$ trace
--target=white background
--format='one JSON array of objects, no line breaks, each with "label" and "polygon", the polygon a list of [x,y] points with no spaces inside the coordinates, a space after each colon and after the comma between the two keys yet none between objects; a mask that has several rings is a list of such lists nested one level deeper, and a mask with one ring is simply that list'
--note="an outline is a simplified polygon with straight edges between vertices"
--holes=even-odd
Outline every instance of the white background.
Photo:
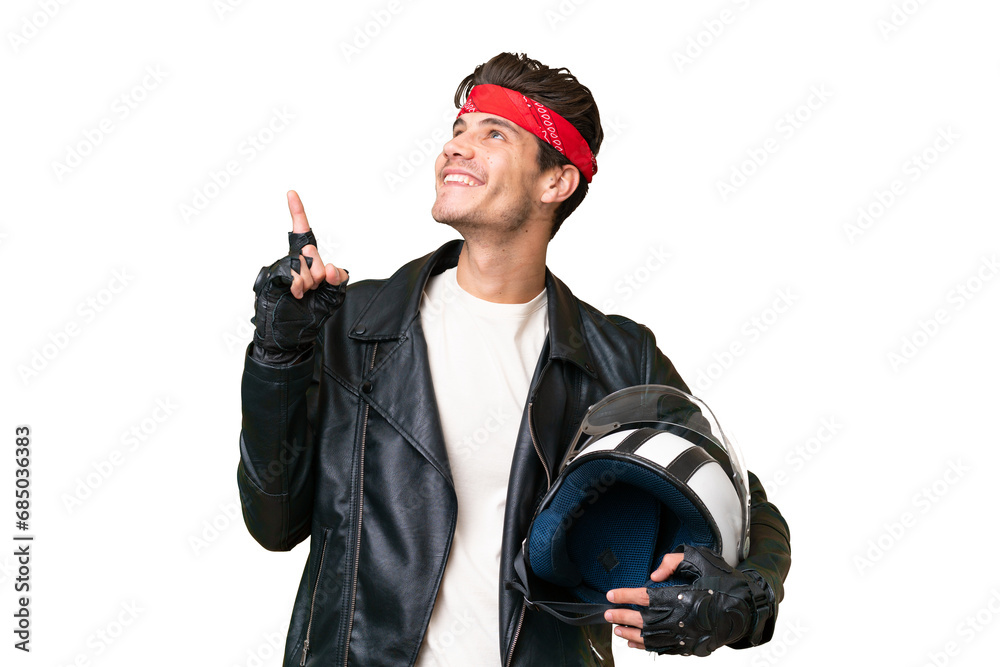
[{"label": "white background", "polygon": [[[1000,606],[995,499],[998,311],[996,182],[1000,6],[990,2],[719,0],[712,2],[359,2],[66,2],[14,0],[3,5],[0,260],[6,269],[0,510],[3,664],[276,666],[308,546],[271,554],[252,541],[239,516],[236,477],[240,415],[239,388],[257,270],[283,254],[290,225],[284,191],[298,189],[326,260],[350,268],[353,280],[384,276],[456,235],[431,219],[433,158],[450,126],[455,87],[473,68],[501,51],[517,51],[572,72],[595,93],[607,135],[591,193],[551,243],[547,265],[583,300],[650,325],[661,348],[731,430],[792,528],[793,563],[773,643],[753,651],[719,650],[713,665],[982,665],[994,661]],[[14,651],[14,426],[32,426],[31,653]],[[619,645],[619,665],[641,665],[652,658]],[[292,119],[268,135],[276,110]],[[231,161],[240,169],[228,179],[217,175]],[[857,223],[859,207],[873,212],[870,222]]]}]

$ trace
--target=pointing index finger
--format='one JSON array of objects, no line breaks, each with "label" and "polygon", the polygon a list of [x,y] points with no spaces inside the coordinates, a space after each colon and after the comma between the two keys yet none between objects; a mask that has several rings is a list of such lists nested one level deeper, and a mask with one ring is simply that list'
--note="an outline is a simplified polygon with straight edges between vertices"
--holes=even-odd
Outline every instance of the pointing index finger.
[{"label": "pointing index finger", "polygon": [[310,228],[301,200],[295,190],[289,190],[287,194],[288,204],[292,219],[292,229],[293,233],[306,233]]}]

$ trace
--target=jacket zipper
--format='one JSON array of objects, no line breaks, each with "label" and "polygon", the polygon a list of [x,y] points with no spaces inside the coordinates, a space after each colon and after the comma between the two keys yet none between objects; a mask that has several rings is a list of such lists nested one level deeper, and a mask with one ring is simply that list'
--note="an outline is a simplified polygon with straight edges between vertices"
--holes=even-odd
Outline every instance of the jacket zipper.
[{"label": "jacket zipper", "polygon": [[[350,640],[353,626],[356,598],[358,573],[360,557],[361,534],[363,511],[364,469],[367,426],[370,404],[366,403],[363,421],[362,437],[360,449],[359,474],[358,509],[357,531],[355,549],[355,556],[353,568],[351,600],[350,604],[349,621],[345,642],[344,663],[345,667],[348,665]],[[378,343],[374,345],[369,371],[373,370],[377,353]]]},{"label": "jacket zipper", "polygon": [[309,646],[309,640],[313,618],[314,608],[324,562],[328,536],[324,534],[323,544],[316,578],[313,590],[310,607],[309,620],[303,647],[302,657],[300,663],[300,667],[306,665],[306,658]]},{"label": "jacket zipper", "polygon": [[[533,423],[533,402],[529,402],[528,407],[528,421],[529,431],[534,449],[542,464],[546,475],[547,487],[546,492],[551,486],[551,474],[545,458],[543,456],[535,435]],[[518,623],[509,651],[506,663],[506,667],[510,667],[512,663],[515,648],[523,623],[525,611],[525,603],[522,599],[522,605]]]},{"label": "jacket zipper", "polygon": [[603,662],[604,660],[603,656],[598,652],[591,639],[589,638],[588,637],[588,642],[593,653]]},{"label": "jacket zipper", "polygon": [[510,667],[511,666],[514,653],[514,649],[520,633],[523,623],[525,611],[525,604],[522,599],[522,605],[518,623],[509,651],[506,663],[506,667]]}]

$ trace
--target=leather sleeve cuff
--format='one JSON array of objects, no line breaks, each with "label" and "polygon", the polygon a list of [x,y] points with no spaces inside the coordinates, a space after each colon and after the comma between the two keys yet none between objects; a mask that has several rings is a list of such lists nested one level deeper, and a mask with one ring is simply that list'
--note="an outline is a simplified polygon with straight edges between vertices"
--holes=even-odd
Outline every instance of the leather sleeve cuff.
[{"label": "leather sleeve cuff", "polygon": [[270,383],[279,382],[308,382],[312,377],[314,369],[314,347],[297,354],[300,357],[292,362],[280,364],[256,358],[255,354],[256,346],[252,343],[248,345],[245,357],[244,373],[249,375],[258,380]]},{"label": "leather sleeve cuff", "polygon": [[744,637],[728,645],[735,649],[749,648],[768,642],[773,636],[777,613],[777,604],[773,591],[761,574],[751,569],[741,571],[747,576],[753,598],[754,609],[749,631]]},{"label": "leather sleeve cuff", "polygon": [[264,349],[255,344],[251,343],[248,352],[248,356],[252,359],[267,366],[282,367],[286,368],[300,363],[312,355],[312,347],[304,350],[280,351],[273,351]]}]

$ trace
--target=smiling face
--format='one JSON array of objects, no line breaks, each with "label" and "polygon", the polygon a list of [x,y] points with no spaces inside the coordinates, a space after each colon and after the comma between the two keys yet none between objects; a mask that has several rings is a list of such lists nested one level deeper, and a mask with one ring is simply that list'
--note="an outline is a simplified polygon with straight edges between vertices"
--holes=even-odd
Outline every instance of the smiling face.
[{"label": "smiling face", "polygon": [[539,171],[537,163],[538,144],[535,135],[494,114],[471,112],[457,118],[453,127],[453,137],[444,146],[435,163],[436,185],[436,199],[431,213],[436,221],[453,227],[468,239],[470,233],[509,234],[520,230],[527,225],[540,224],[551,226],[551,207],[543,204],[542,199],[548,177]]}]

